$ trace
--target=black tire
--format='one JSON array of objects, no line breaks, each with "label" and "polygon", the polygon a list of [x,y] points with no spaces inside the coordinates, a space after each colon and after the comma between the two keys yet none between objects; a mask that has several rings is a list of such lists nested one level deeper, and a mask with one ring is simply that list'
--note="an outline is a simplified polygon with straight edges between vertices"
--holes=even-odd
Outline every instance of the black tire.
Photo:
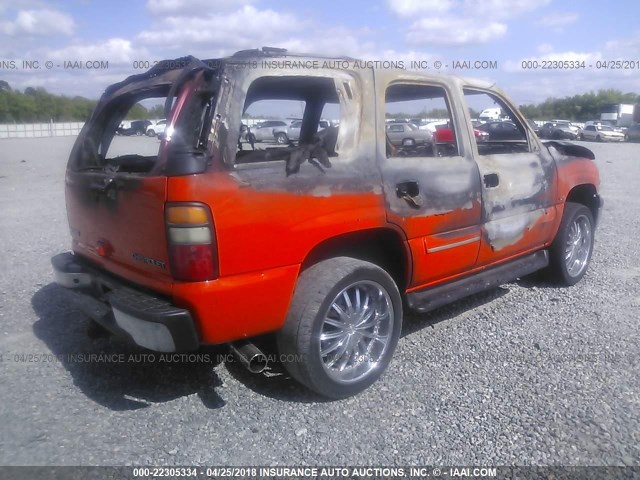
[{"label": "black tire", "polygon": [[141,136],[142,134],[143,133],[139,130],[137,130],[135,134],[137,135],[135,136]]},{"label": "black tire", "polygon": [[[579,203],[567,202],[565,205],[564,212],[558,232],[550,248],[550,263],[548,271],[550,279],[556,283],[568,286],[576,285],[587,272],[593,250],[595,227],[593,216],[589,208]],[[567,265],[566,253],[567,245],[572,226],[576,220],[583,218],[587,220],[590,231],[590,240],[586,257],[586,261],[583,268],[575,274],[571,273]]]},{"label": "black tire", "polygon": [[[374,264],[348,257],[337,257],[322,261],[303,271],[299,277],[286,321],[282,329],[277,334],[278,348],[285,367],[294,379],[322,396],[334,399],[349,397],[366,389],[380,377],[390,362],[400,334],[402,321],[402,301],[397,287],[394,281],[386,271]],[[332,377],[329,372],[330,366],[325,363],[332,357],[327,354],[322,357],[320,336],[333,303],[341,299],[344,291],[348,292],[360,285],[372,285],[383,290],[387,294],[377,297],[385,299],[384,304],[393,307],[388,309],[388,316],[393,323],[387,326],[387,341],[375,362],[370,362],[354,360],[354,364],[365,369],[370,368],[362,376],[355,379],[342,381]],[[352,357],[350,353],[347,357],[347,364]],[[341,375],[343,373],[334,371],[333,375]],[[344,354],[335,358],[344,359]]]},{"label": "black tire", "polygon": [[146,133],[147,135],[147,136],[151,137],[155,136],[155,131],[153,129],[149,129],[149,131],[148,129]]},{"label": "black tire", "polygon": [[283,145],[288,143],[288,138],[286,134],[282,132],[281,132],[277,134],[276,135],[276,142],[279,144]]}]

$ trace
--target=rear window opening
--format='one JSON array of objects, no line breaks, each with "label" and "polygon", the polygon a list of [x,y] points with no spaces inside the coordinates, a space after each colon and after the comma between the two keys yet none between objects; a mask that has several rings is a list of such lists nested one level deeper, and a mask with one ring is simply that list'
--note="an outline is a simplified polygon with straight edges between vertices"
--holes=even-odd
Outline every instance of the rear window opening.
[{"label": "rear window opening", "polygon": [[[144,85],[127,93],[115,96],[100,105],[78,143],[75,156],[70,167],[75,170],[114,170],[120,172],[142,174],[162,170],[167,174],[182,174],[181,169],[186,169],[188,173],[196,173],[193,169],[203,171],[205,167],[214,96],[211,90],[176,91],[168,83],[145,88]],[[160,147],[165,139],[168,143],[167,165],[157,170]],[[181,104],[179,112],[175,111],[177,103]],[[182,102],[177,101],[182,96]]]},{"label": "rear window opening", "polygon": [[99,170],[108,167],[121,171],[136,173],[142,173],[150,171],[157,161],[160,142],[157,136],[147,136],[147,128],[163,118],[148,118],[151,117],[164,117],[163,112],[170,86],[166,85],[156,89],[138,93],[134,92],[115,97],[105,104],[92,119],[78,146],[73,166],[75,170]]}]

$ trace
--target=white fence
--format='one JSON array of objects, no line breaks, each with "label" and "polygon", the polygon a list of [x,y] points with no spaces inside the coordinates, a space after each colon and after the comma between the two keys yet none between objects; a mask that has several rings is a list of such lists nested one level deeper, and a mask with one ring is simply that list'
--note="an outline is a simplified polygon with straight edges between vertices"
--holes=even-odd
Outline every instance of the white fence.
[{"label": "white fence", "polygon": [[44,137],[50,137],[78,135],[85,122],[68,122],[52,123],[18,124],[0,124],[0,139],[7,138],[21,138]]}]

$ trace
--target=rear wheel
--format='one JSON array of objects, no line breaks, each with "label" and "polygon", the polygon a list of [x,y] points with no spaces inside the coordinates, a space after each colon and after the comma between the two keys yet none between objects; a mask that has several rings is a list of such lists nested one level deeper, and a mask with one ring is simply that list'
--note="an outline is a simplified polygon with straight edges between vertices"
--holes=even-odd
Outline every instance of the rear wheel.
[{"label": "rear wheel", "polygon": [[337,257],[317,263],[304,271],[299,278],[286,322],[278,335],[278,346],[285,367],[295,379],[313,391],[330,398],[344,398],[361,392],[377,380],[389,364],[400,334],[402,319],[402,304],[398,288],[388,273],[375,264],[347,257]]},{"label": "rear wheel", "polygon": [[147,136],[151,137],[155,136],[155,131],[152,129],[148,130],[147,131]]},{"label": "rear wheel", "polygon": [[286,134],[284,133],[278,133],[276,136],[276,142],[279,144],[284,144],[288,143],[288,138]]},{"label": "rear wheel", "polygon": [[560,228],[550,250],[550,270],[553,280],[569,286],[574,285],[579,282],[586,272],[591,258],[594,242],[594,220],[591,212],[586,206],[577,203],[567,202],[565,206]]}]

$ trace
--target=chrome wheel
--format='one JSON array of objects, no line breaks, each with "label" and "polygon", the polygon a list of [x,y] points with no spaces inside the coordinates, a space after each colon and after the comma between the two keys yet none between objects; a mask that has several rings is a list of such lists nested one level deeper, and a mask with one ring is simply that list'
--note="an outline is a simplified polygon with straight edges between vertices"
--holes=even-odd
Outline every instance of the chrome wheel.
[{"label": "chrome wheel", "polygon": [[565,248],[565,263],[568,274],[572,277],[576,277],[582,273],[588,265],[593,237],[591,223],[585,215],[580,215],[573,220],[568,230]]},{"label": "chrome wheel", "polygon": [[374,281],[364,280],[352,284],[342,290],[332,301],[324,317],[320,332],[320,356],[324,369],[333,380],[339,383],[350,383],[358,381],[377,369],[386,352],[392,337],[394,322],[394,312],[392,300],[384,287]]}]

